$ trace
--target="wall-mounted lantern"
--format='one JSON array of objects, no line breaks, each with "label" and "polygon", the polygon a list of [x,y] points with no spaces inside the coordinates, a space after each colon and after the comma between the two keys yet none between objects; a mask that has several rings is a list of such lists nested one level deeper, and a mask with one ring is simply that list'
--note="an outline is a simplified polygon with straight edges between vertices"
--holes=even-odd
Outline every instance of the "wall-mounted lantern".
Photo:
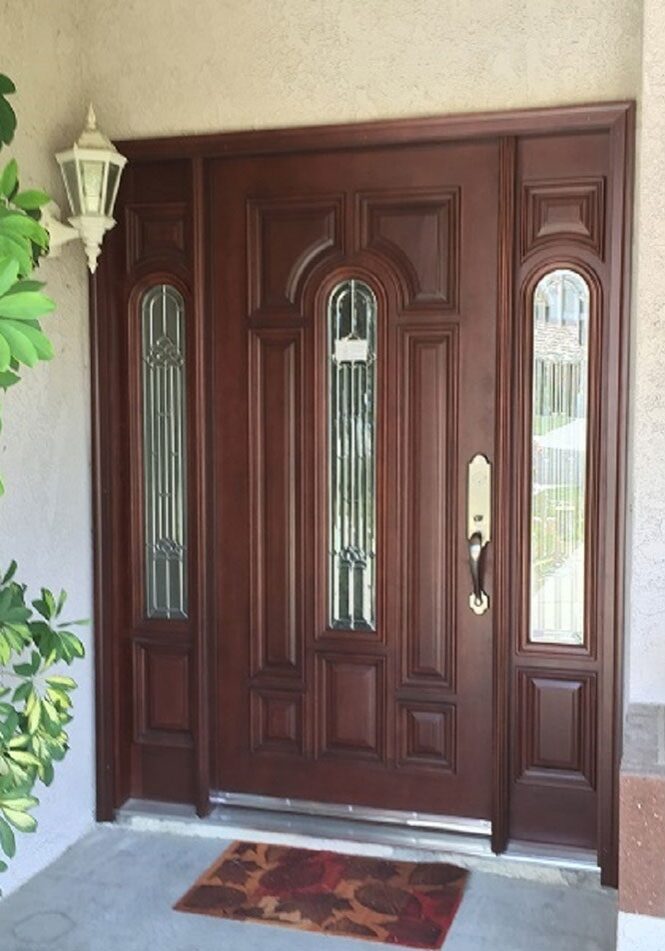
[{"label": "wall-mounted lantern", "polygon": [[65,186],[70,209],[69,226],[59,221],[59,210],[46,210],[42,217],[42,223],[49,231],[51,251],[57,253],[60,246],[79,237],[84,243],[90,273],[95,272],[104,234],[115,225],[113,211],[123,169],[128,159],[119,153],[110,140],[97,128],[95,114],[91,104],[88,113],[86,127],[72,148],[56,154]]}]

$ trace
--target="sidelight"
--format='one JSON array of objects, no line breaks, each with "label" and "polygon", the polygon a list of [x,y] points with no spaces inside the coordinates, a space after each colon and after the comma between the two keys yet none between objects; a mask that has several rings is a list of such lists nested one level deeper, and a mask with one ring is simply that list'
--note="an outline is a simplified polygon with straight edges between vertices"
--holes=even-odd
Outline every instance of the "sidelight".
[{"label": "sidelight", "polygon": [[328,306],[329,418],[329,610],[331,627],[346,630],[373,630],[375,626],[376,602],[376,539],[375,535],[376,431],[376,363],[377,307],[375,295],[367,285],[352,278],[341,283],[332,292]]},{"label": "sidelight", "polygon": [[585,593],[586,500],[589,386],[589,330],[590,296],[588,284],[580,274],[568,269],[556,269],[545,275],[537,285],[533,299],[533,360],[532,383],[530,558],[530,641],[541,643],[582,645],[584,641]]},{"label": "sidelight", "polygon": [[145,557],[145,611],[148,618],[182,619],[187,618],[186,505],[184,300],[177,289],[164,283],[151,288],[143,295],[141,306],[143,429],[144,529]]}]

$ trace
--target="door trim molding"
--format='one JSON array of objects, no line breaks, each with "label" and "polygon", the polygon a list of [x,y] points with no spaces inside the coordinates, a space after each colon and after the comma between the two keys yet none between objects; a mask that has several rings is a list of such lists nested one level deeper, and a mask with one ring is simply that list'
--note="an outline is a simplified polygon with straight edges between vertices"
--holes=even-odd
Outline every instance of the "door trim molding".
[{"label": "door trim molding", "polygon": [[633,102],[613,101],[607,103],[455,114],[341,124],[321,125],[132,139],[117,141],[117,146],[130,160],[189,159],[275,154],[279,153],[325,151],[371,145],[375,146],[438,143],[460,138],[497,137],[542,133],[590,131],[611,129],[635,107]]},{"label": "door trim molding", "polygon": [[[199,408],[209,405],[206,345],[200,322],[205,309],[206,244],[203,217],[207,199],[204,163],[205,159],[409,144],[433,144],[458,139],[499,138],[501,154],[500,200],[505,218],[500,236],[498,330],[500,383],[511,378],[510,336],[514,313],[515,136],[602,131],[610,133],[613,190],[623,199],[614,202],[612,227],[624,233],[623,247],[616,247],[611,264],[619,286],[613,297],[612,323],[621,334],[612,373],[618,384],[615,400],[617,427],[610,454],[614,484],[612,520],[605,537],[612,539],[610,582],[604,595],[605,615],[613,636],[614,651],[606,651],[604,677],[613,690],[603,691],[599,737],[606,764],[600,774],[599,856],[605,884],[616,884],[618,859],[618,818],[617,785],[621,740],[623,689],[623,641],[627,396],[635,105],[632,101],[305,127],[125,140],[117,144],[133,163],[176,160],[185,161],[191,170],[194,223],[194,310],[197,327],[196,361],[196,397]],[[117,548],[112,533],[118,519],[118,472],[114,452],[117,436],[116,380],[119,355],[111,328],[118,315],[111,266],[122,238],[113,232],[100,267],[90,283],[91,330],[93,521],[97,760],[97,819],[112,821],[121,793],[120,773],[128,727],[121,714],[120,673],[124,665],[122,649],[113,639],[123,616],[122,585],[114,570]],[[510,764],[509,622],[514,593],[504,584],[505,596],[495,599],[494,694],[494,765],[493,848],[499,852],[507,847]],[[209,639],[211,590],[200,577],[199,628],[195,643],[196,683],[192,684],[196,729],[196,801],[200,814],[210,807],[210,743],[212,736],[209,700],[215,648]],[[509,493],[505,478],[495,487],[495,565],[502,561],[506,573],[510,517],[498,514]],[[512,424],[509,402],[504,397],[498,407],[497,478],[503,472]],[[203,498],[208,478],[202,456],[196,466],[197,511],[201,530],[197,548],[203,575],[206,571]],[[209,419],[205,413],[195,431],[205,451]]]}]

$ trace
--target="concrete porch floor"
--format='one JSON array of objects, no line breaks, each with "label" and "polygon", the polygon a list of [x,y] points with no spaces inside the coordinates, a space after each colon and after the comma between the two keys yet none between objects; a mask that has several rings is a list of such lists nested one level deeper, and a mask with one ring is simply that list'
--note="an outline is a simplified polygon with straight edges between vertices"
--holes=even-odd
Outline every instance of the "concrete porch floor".
[{"label": "concrete porch floor", "polygon": [[[0,951],[222,951],[360,951],[381,945],[250,923],[239,923],[171,911],[171,906],[228,844],[222,840],[101,826],[68,851],[59,860],[0,903]],[[474,871],[471,875],[465,897],[444,946],[444,951],[611,951],[615,948],[616,904],[614,892],[543,884]]]}]

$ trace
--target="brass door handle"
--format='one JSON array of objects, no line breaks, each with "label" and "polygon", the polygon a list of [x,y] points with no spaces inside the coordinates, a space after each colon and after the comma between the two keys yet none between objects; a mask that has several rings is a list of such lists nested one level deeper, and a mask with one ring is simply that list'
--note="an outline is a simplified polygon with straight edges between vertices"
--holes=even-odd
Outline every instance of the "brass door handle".
[{"label": "brass door handle", "polygon": [[491,464],[484,454],[476,454],[470,462],[468,467],[467,530],[469,561],[472,585],[469,601],[470,608],[475,614],[482,615],[489,609],[489,597],[483,589],[483,572],[484,550],[491,537]]},{"label": "brass door handle", "polygon": [[472,592],[469,600],[471,609],[477,614],[482,614],[488,609],[489,601],[487,594],[483,591],[482,578],[482,571],[483,553],[485,545],[481,532],[477,531],[472,534],[468,540],[469,546],[469,561],[472,583]]}]

